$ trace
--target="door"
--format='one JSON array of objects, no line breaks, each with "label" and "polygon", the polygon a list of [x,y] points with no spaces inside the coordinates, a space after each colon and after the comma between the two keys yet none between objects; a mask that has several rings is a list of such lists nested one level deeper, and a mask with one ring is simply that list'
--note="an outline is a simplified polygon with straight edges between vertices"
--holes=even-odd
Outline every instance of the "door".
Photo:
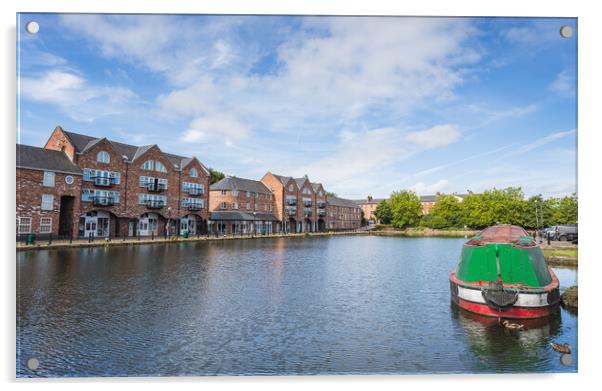
[{"label": "door", "polygon": [[97,220],[97,235],[95,236],[104,237],[108,237],[109,235],[109,218],[105,217],[98,217]]},{"label": "door", "polygon": [[60,198],[59,221],[59,230],[58,235],[66,237],[70,237],[73,232],[73,220],[74,204],[75,198],[72,196],[63,196]]}]

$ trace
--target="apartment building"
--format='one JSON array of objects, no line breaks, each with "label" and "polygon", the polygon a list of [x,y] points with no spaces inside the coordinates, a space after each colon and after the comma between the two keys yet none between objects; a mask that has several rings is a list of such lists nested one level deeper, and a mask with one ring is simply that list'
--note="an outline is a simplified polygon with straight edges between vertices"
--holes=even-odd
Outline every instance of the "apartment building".
[{"label": "apartment building", "polygon": [[355,201],[332,196],[328,196],[327,202],[328,226],[329,230],[337,231],[338,230],[351,230],[360,228],[361,224],[361,208]]},{"label": "apartment building", "polygon": [[[31,160],[28,156],[49,154],[62,165],[51,164],[37,169],[63,175],[60,171],[52,168],[60,168],[68,162],[74,181],[70,188],[56,187],[55,199],[65,200],[65,208],[61,202],[56,206],[59,214],[72,214],[73,227],[71,231],[72,236],[87,237],[173,235],[185,231],[192,234],[206,232],[208,218],[209,172],[198,159],[164,152],[156,145],[137,146],[67,131],[58,126],[52,133],[43,149],[34,147],[17,146],[17,166],[25,170],[24,161]],[[48,234],[66,233],[65,228],[61,231],[57,225]],[[17,218],[26,217],[17,205]],[[31,233],[47,233],[36,228],[34,223]],[[36,176],[28,175],[29,181],[40,179]],[[20,206],[23,211],[27,209],[24,204]],[[17,187],[18,195],[24,192]],[[74,171],[79,173],[76,181]],[[18,171],[17,176],[18,185],[20,180]],[[68,197],[77,199],[70,202]]]},{"label": "apartment building", "polygon": [[213,233],[226,234],[269,234],[279,232],[278,218],[274,214],[274,196],[269,188],[259,181],[232,176],[228,176],[210,186],[209,208],[210,212],[209,232]]}]

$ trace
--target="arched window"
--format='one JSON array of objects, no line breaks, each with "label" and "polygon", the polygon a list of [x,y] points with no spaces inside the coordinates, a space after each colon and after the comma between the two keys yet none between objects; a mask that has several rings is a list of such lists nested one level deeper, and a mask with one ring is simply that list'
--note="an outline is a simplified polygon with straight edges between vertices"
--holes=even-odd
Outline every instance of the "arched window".
[{"label": "arched window", "polygon": [[97,155],[97,162],[102,163],[109,163],[110,161],[110,156],[108,152],[104,151],[100,151]]},{"label": "arched window", "polygon": [[152,160],[146,160],[141,166],[142,169],[147,170],[153,170],[154,166],[154,161]]},{"label": "arched window", "polygon": [[189,174],[190,177],[197,177],[198,175],[198,171],[197,173],[196,167],[195,169],[194,167],[190,169]]},{"label": "arched window", "polygon": [[162,172],[167,172],[166,167],[159,161],[155,161],[155,171]]}]

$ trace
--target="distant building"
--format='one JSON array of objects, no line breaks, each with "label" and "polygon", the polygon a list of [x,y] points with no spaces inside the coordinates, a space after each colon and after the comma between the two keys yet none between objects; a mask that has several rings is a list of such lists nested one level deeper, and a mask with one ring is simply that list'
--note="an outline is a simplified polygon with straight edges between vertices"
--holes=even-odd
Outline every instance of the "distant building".
[{"label": "distant building", "polygon": [[327,203],[328,226],[329,230],[337,231],[338,230],[352,230],[360,228],[361,222],[361,208],[355,201],[332,196],[328,196]]},{"label": "distant building", "polygon": [[358,204],[361,209],[364,213],[364,218],[370,223],[378,224],[381,222],[375,217],[374,213],[378,205],[382,201],[387,199],[383,198],[373,198],[372,196],[368,196],[366,199],[358,200],[354,200],[355,203]]},{"label": "distant building", "polygon": [[[434,195],[428,195],[420,196],[420,200],[422,205],[422,214],[429,214],[434,206],[437,200],[444,194],[438,192]],[[461,202],[469,195],[473,193],[470,191],[466,194],[457,194],[455,193],[451,194]]]},{"label": "distant building", "polygon": [[269,234],[278,232],[278,220],[274,213],[274,196],[269,188],[259,181],[232,176],[228,176],[210,186],[209,206],[210,214],[210,232],[215,232],[223,234]]}]

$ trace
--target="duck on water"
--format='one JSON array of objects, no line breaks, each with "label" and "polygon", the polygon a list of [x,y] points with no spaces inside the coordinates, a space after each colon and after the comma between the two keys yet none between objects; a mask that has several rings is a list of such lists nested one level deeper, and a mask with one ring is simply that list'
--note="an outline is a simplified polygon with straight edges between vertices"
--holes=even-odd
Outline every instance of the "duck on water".
[{"label": "duck on water", "polygon": [[529,319],[546,317],[553,313],[560,301],[558,278],[547,264],[540,248],[522,227],[510,225],[497,225],[485,229],[464,244],[458,266],[450,275],[450,285],[452,301],[462,309],[484,316],[514,319]]}]

